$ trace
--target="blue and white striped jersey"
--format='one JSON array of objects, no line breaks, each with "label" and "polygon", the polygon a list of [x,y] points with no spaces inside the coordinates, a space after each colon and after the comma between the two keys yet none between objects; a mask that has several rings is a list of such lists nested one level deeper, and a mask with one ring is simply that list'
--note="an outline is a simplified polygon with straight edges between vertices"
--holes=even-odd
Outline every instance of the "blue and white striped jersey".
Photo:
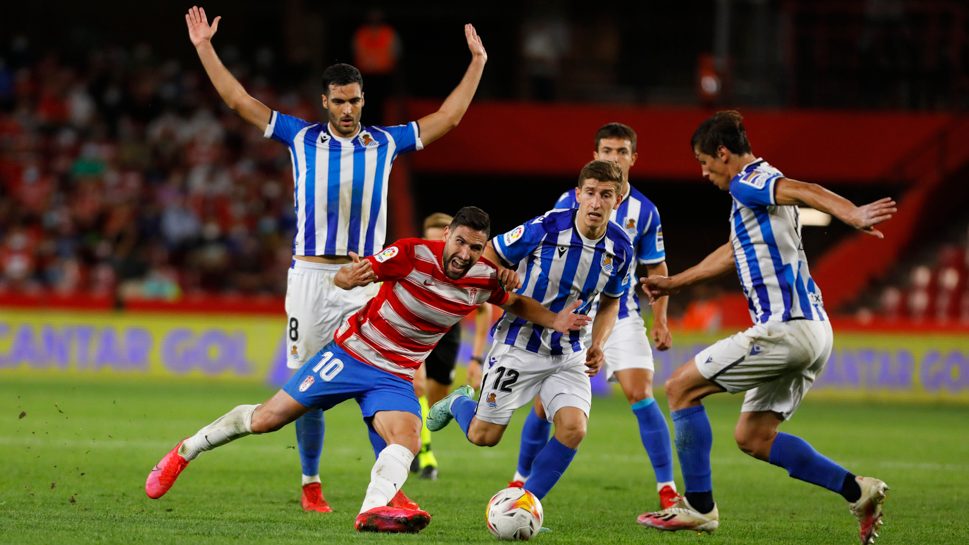
[{"label": "blue and white striped jersey", "polygon": [[[666,257],[660,216],[655,205],[639,191],[630,185],[630,194],[612,214],[611,220],[619,225],[631,239],[638,264],[655,265],[664,262]],[[619,319],[625,318],[630,315],[641,316],[640,298],[634,287],[638,281],[636,277],[636,265],[631,265],[629,272],[629,288],[620,300]],[[555,204],[555,208],[578,208],[575,189],[564,192]]]},{"label": "blue and white striped jersey", "polygon": [[761,158],[746,165],[730,182],[729,191],[733,199],[731,215],[731,239],[737,271],[754,323],[764,323],[772,321],[787,321],[797,318],[822,321],[827,319],[820,290],[811,277],[802,243],[798,208],[794,206],[776,205],[774,183],[784,175]]},{"label": "blue and white striped jersey", "polygon": [[[499,256],[509,265],[522,264],[518,269],[524,281],[516,293],[534,298],[551,311],[558,312],[576,300],[585,302],[576,312],[588,314],[599,293],[619,298],[628,288],[628,271],[634,258],[630,239],[616,223],[608,222],[605,235],[597,240],[586,239],[575,225],[577,209],[562,209],[551,211],[492,239],[492,243]],[[557,355],[585,350],[583,339],[588,332],[572,331],[566,335],[546,329],[505,312],[493,328],[495,342],[511,345],[534,353]]]},{"label": "blue and white striped jersey", "polygon": [[313,123],[274,111],[263,135],[288,145],[291,157],[294,180],[294,199],[297,228],[293,244],[293,254],[301,256],[346,256],[350,250],[362,256],[377,254],[383,247],[386,235],[386,204],[389,173],[398,154],[422,148],[417,122],[391,127],[363,126],[356,136],[348,139],[329,133],[327,124]]}]

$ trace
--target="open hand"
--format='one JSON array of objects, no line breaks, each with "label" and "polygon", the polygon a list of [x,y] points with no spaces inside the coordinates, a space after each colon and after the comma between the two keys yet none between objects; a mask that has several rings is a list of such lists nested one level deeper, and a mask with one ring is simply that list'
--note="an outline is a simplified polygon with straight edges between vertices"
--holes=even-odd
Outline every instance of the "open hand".
[{"label": "open hand", "polygon": [[487,61],[487,53],[484,47],[481,39],[478,35],[475,28],[472,24],[465,24],[465,32],[469,49],[473,57],[478,57],[483,61]]},{"label": "open hand", "polygon": [[210,26],[209,24],[204,9],[194,6],[186,13],[185,17],[190,39],[192,44],[197,47],[202,43],[211,39],[217,31],[218,25],[221,17],[217,15]]},{"label": "open hand", "polygon": [[583,302],[580,299],[562,309],[557,315],[553,323],[553,329],[560,333],[566,333],[572,330],[578,330],[592,322],[590,316],[579,314],[573,314],[574,311],[581,306]]},{"label": "open hand", "polygon": [[884,238],[884,234],[879,230],[874,228],[874,226],[891,218],[897,211],[897,204],[890,196],[865,205],[855,208],[850,215],[847,222],[853,227],[878,238]]}]

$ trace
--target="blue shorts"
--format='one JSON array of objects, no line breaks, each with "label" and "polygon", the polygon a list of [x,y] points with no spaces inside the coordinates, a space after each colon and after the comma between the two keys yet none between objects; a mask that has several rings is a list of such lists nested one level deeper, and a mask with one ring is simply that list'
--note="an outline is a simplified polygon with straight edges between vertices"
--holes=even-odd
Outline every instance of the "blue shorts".
[{"label": "blue shorts", "polygon": [[346,352],[334,342],[330,342],[304,364],[283,386],[283,390],[304,406],[326,410],[348,399],[356,399],[364,418],[369,420],[379,411],[407,411],[421,418],[421,410],[411,382],[358,360]]}]

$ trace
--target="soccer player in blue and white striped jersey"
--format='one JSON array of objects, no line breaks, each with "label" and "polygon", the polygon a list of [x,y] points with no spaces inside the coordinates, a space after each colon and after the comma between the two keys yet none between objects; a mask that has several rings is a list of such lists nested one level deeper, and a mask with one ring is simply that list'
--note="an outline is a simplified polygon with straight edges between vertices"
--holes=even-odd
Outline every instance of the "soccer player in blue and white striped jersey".
[{"label": "soccer player in blue and white striped jersey", "polygon": [[[612,221],[618,224],[630,236],[638,265],[630,266],[630,286],[620,299],[617,323],[605,345],[605,370],[607,379],[619,382],[638,424],[641,439],[654,471],[661,509],[672,505],[677,496],[673,476],[672,453],[669,430],[665,416],[655,401],[652,388],[654,371],[652,354],[647,337],[636,280],[640,275],[668,275],[661,220],[656,206],[644,195],[629,184],[629,171],[638,158],[636,148],[637,136],[634,130],[625,124],[612,122],[603,126],[596,132],[594,142],[594,158],[616,162],[624,173],[623,201],[612,215]],[[516,484],[527,481],[535,457],[548,440],[551,425],[545,417],[541,403],[538,399],[523,424],[517,470],[511,483]],[[653,321],[653,340],[657,350],[666,350],[671,346],[672,338],[667,325],[667,297],[661,297],[652,303]],[[557,201],[555,207],[569,209],[578,207],[576,191],[566,191]]]},{"label": "soccer player in blue and white striped jersey", "polygon": [[672,508],[639,516],[640,524],[665,530],[689,529],[711,531],[719,527],[718,512],[713,499],[710,460],[711,428],[701,399],[718,392],[746,392],[734,437],[741,451],[787,470],[790,476],[830,490],[843,496],[859,521],[861,544],[870,544],[877,537],[887,485],[872,477],[858,477],[818,452],[802,438],[777,431],[780,424],[791,417],[825,365],[832,350],[833,332],[823,305],[820,289],[811,277],[801,239],[798,206],[808,206],[830,214],[867,234],[884,237],[874,226],[891,218],[897,210],[895,201],[887,197],[860,207],[820,186],[790,179],[752,152],[739,112],[723,111],[702,122],[690,142],[704,177],[733,197],[730,240],[698,264],[672,277],[653,276],[641,280],[650,296],[664,296],[701,281],[736,270],[749,304],[753,327],[718,342],[698,353],[694,359],[676,370],[666,386],[686,492]]},{"label": "soccer player in blue and white striped jersey", "polygon": [[[412,123],[391,127],[361,125],[362,111],[365,103],[362,76],[355,67],[345,64],[332,65],[323,72],[322,108],[328,113],[325,122],[311,122],[274,111],[250,95],[221,62],[211,43],[221,18],[217,16],[210,25],[203,9],[193,6],[185,16],[189,35],[210,80],[227,105],[245,120],[288,148],[293,167],[296,232],[292,247],[294,259],[288,277],[286,301],[287,323],[287,366],[298,369],[331,339],[338,326],[376,294],[375,284],[344,292],[333,285],[333,278],[341,265],[350,262],[350,253],[373,255],[382,251],[386,233],[388,179],[393,162],[399,154],[423,148],[457,126],[469,106],[480,81],[488,55],[472,24],[463,28],[472,59],[462,80],[436,111]],[[323,440],[322,411],[315,410],[298,420],[296,428],[303,473],[303,509],[325,513],[331,510],[322,495],[318,468]],[[377,434],[371,429],[375,452],[382,448]],[[402,495],[394,500],[404,506],[413,504]]]},{"label": "soccer player in blue and white striped jersey", "polygon": [[582,167],[577,184],[578,209],[555,209],[492,239],[484,255],[524,274],[516,293],[534,298],[555,313],[576,304],[579,313],[588,313],[599,297],[599,309],[592,324],[591,339],[586,330],[561,334],[507,312],[495,324],[493,345],[486,359],[479,402],[472,401],[467,389],[457,389],[431,408],[426,425],[434,432],[454,417],[471,443],[491,447],[499,442],[515,409],[528,404],[538,394],[545,403],[545,410],[555,427],[554,435],[536,456],[526,488],[542,500],[569,466],[585,434],[591,402],[591,388],[588,376],[596,375],[604,360],[603,346],[615,323],[621,297],[628,287],[629,271],[635,260],[629,236],[609,217],[620,201],[623,175],[619,165],[610,161],[593,161]]}]

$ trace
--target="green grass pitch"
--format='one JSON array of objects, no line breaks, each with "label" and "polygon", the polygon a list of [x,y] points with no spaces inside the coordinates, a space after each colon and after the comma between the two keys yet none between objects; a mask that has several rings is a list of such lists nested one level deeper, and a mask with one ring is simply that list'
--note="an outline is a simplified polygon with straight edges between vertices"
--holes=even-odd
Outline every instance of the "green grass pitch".
[{"label": "green grass pitch", "polygon": [[[262,401],[272,392],[264,387],[238,384],[7,378],[0,385],[0,542],[21,544],[82,543],[275,543],[494,543],[483,522],[485,504],[491,494],[503,487],[514,471],[522,409],[499,446],[488,449],[470,446],[453,424],[435,435],[433,444],[441,464],[441,479],[434,483],[411,478],[404,489],[433,515],[431,525],[419,535],[356,534],[351,526],[368,481],[373,457],[356,405],[350,402],[328,412],[323,467],[324,490],[336,513],[324,515],[302,513],[298,503],[299,468],[292,427],[272,435],[245,438],[198,458],[165,498],[147,500],[142,489],[149,469],[174,443],[238,404]],[[722,395],[707,403],[714,431],[713,465],[715,493],[721,512],[721,529],[710,535],[661,533],[636,526],[635,515],[656,505],[652,474],[628,408],[620,396],[595,400],[589,434],[568,472],[544,502],[546,523],[553,531],[534,538],[538,543],[816,544],[857,543],[856,525],[843,500],[830,492],[790,479],[783,470],[746,457],[733,445],[732,430],[741,398]],[[858,473],[879,476],[891,486],[881,544],[965,544],[969,538],[969,434],[969,407],[875,404],[810,400],[783,429],[804,437],[821,451]]]}]

